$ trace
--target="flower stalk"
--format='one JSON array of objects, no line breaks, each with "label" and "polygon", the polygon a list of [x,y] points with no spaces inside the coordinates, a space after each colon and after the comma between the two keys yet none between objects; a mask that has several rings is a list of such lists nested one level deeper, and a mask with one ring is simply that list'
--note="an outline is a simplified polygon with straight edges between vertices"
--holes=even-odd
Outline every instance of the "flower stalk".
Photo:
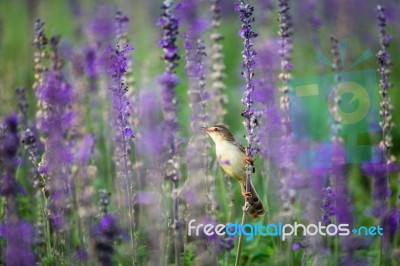
[{"label": "flower stalk", "polygon": [[[253,40],[259,35],[252,28],[252,24],[254,21],[253,13],[255,8],[246,1],[243,0],[235,5],[235,9],[239,14],[240,20],[242,24],[239,34],[243,41],[244,48],[242,54],[244,60],[242,64],[242,76],[244,77],[246,84],[244,93],[241,101],[245,108],[242,112],[241,115],[244,119],[243,123],[246,129],[247,133],[246,139],[248,143],[246,150],[246,157],[251,159],[259,152],[257,132],[258,122],[255,111],[253,106],[254,102],[253,95],[252,95],[255,88],[254,83],[254,70],[256,51],[255,52]],[[251,176],[254,171],[254,166],[250,163],[246,163],[246,192],[250,192],[251,184]],[[241,235],[239,239],[235,265],[239,265],[243,235]],[[242,226],[246,220],[245,213],[248,210],[249,204],[246,199],[243,209]]]},{"label": "flower stalk", "polygon": [[179,212],[179,203],[178,192],[180,180],[179,157],[179,146],[177,133],[178,129],[176,92],[175,91],[179,80],[175,73],[180,57],[178,52],[177,41],[177,37],[179,33],[179,25],[178,20],[175,16],[174,12],[176,7],[172,0],[164,0],[161,8],[162,13],[158,23],[162,30],[162,35],[160,43],[164,53],[162,57],[166,65],[165,70],[159,81],[161,86],[161,90],[163,104],[164,124],[164,129],[165,135],[163,145],[168,155],[165,161],[165,177],[172,182],[172,197],[173,205],[172,210],[173,222],[172,227],[174,231],[174,244],[175,264],[179,266],[183,264],[183,250],[184,246],[183,241],[183,223],[181,220]]}]

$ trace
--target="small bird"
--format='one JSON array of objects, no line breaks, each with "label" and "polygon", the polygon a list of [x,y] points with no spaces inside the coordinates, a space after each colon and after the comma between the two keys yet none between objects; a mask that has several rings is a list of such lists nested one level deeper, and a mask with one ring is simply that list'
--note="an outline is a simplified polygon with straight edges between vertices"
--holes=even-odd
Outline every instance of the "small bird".
[{"label": "small bird", "polygon": [[246,164],[253,164],[253,159],[246,156],[245,149],[240,143],[236,142],[232,134],[228,128],[222,125],[217,125],[209,127],[202,128],[208,133],[215,143],[217,160],[226,174],[239,182],[241,186],[242,194],[249,204],[250,206],[248,210],[249,213],[252,218],[256,219],[265,213],[263,205],[252,183],[251,185],[250,192],[246,192]]}]

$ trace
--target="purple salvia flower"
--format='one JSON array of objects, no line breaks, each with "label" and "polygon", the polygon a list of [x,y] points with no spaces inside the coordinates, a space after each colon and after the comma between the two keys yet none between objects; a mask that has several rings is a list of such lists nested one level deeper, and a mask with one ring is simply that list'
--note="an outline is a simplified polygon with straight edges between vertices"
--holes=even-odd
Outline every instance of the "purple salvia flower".
[{"label": "purple salvia flower", "polygon": [[164,73],[159,80],[161,87],[161,92],[163,104],[164,124],[163,132],[165,132],[164,143],[164,147],[168,155],[166,159],[165,172],[166,178],[172,181],[173,187],[172,195],[173,203],[173,217],[174,221],[172,227],[174,228],[175,238],[174,242],[175,250],[175,263],[182,266],[183,242],[183,224],[180,218],[179,211],[179,206],[178,191],[180,174],[179,169],[178,139],[177,136],[178,130],[176,94],[175,90],[179,80],[175,73],[177,63],[180,58],[178,53],[177,40],[179,25],[178,20],[174,14],[176,8],[172,0],[164,0],[161,8],[163,12],[157,24],[162,28],[162,36],[160,41],[160,45],[163,49],[164,54],[163,57],[166,67]]},{"label": "purple salvia flower", "polygon": [[380,36],[380,40],[381,48],[377,55],[378,66],[378,71],[380,75],[380,83],[381,105],[381,109],[380,113],[382,120],[380,124],[382,129],[383,138],[380,144],[380,147],[385,156],[385,160],[387,164],[388,164],[396,159],[390,155],[390,150],[393,146],[391,134],[391,131],[393,127],[392,114],[392,109],[393,109],[388,91],[391,86],[390,81],[390,70],[391,60],[390,55],[388,51],[389,44],[392,38],[386,31],[386,17],[384,12],[385,10],[382,6],[378,5],[377,8],[378,24]]},{"label": "purple salvia flower", "polygon": [[100,46],[109,44],[115,35],[116,30],[113,22],[112,9],[106,5],[101,5],[96,11],[95,15],[91,19],[87,25],[85,30],[86,32],[96,44]]},{"label": "purple salvia flower", "polygon": [[290,215],[292,211],[293,203],[297,192],[291,188],[291,180],[296,172],[294,161],[294,157],[295,149],[291,132],[289,102],[289,88],[288,83],[291,78],[290,71],[293,67],[291,56],[292,52],[292,42],[291,37],[293,33],[292,30],[292,19],[289,11],[290,9],[289,0],[279,0],[278,8],[279,6],[279,29],[278,33],[280,37],[280,45],[279,54],[281,58],[280,62],[281,73],[280,71],[279,78],[282,83],[280,89],[281,94],[280,99],[281,121],[281,146],[279,154],[287,162],[279,162],[279,172],[282,177],[281,180],[281,198],[283,202],[283,211]]},{"label": "purple salvia flower", "polygon": [[37,137],[33,131],[29,128],[27,128],[22,137],[22,144],[24,144],[25,149],[28,153],[29,159],[33,166],[31,170],[33,178],[33,187],[36,188],[43,189],[46,191],[45,185],[47,180],[47,175],[45,174],[40,175],[39,169],[41,157],[41,154],[39,149],[39,145],[37,139]]},{"label": "purple salvia flower", "polygon": [[[108,71],[111,75],[113,82],[112,86],[110,88],[112,95],[112,104],[114,111],[113,118],[114,116],[114,125],[116,130],[121,134],[120,138],[117,142],[122,141],[122,146],[126,146],[125,142],[131,138],[134,138],[134,134],[133,130],[129,124],[128,119],[131,114],[130,109],[131,111],[130,99],[126,95],[128,87],[125,85],[124,76],[127,70],[128,65],[127,60],[127,53],[133,50],[133,48],[130,44],[126,44],[124,47],[120,47],[118,44],[116,49],[110,47],[106,50],[109,54],[111,62],[111,66],[109,67]],[[121,155],[125,157],[127,147],[116,147],[118,148],[122,148]]]},{"label": "purple salvia flower", "polygon": [[389,250],[391,244],[395,237],[399,232],[400,216],[400,212],[399,210],[395,208],[391,208],[391,209],[386,210],[386,212],[381,215],[381,219],[380,223],[383,229],[384,235],[386,235],[387,236],[383,238],[383,249],[385,250]]},{"label": "purple salvia flower", "polygon": [[161,107],[158,95],[158,91],[153,90],[149,87],[142,90],[138,98],[139,105],[138,108],[138,130],[136,146],[138,158],[135,165],[138,176],[138,181],[143,190],[134,194],[134,203],[143,208],[142,216],[145,217],[147,223],[153,225],[151,230],[146,230],[145,237],[149,254],[160,254],[157,256],[150,256],[146,264],[153,265],[160,265],[167,261],[167,247],[171,230],[165,230],[165,225],[170,217],[168,206],[171,192],[167,190],[162,177],[164,173],[164,148],[163,146],[164,136],[162,120],[160,117]]},{"label": "purple salvia flower", "polygon": [[[253,104],[254,106],[253,91],[255,90],[253,78],[254,74],[255,57],[256,53],[254,49],[253,39],[257,37],[258,33],[254,32],[252,28],[254,7],[250,6],[249,1],[241,1],[235,4],[235,10],[239,13],[242,26],[239,34],[243,39],[244,50],[241,52],[244,59],[242,66],[243,70],[242,74],[244,77],[246,82],[246,86],[242,101],[245,107],[241,114],[244,119],[244,124],[247,131],[247,138],[248,145],[246,148],[246,157],[252,158],[259,152],[258,143],[258,138],[256,132],[256,128],[258,127],[258,123]],[[251,185],[251,175],[254,171],[254,166],[251,164],[246,164],[246,191],[249,192]]]},{"label": "purple salvia flower", "polygon": [[104,215],[108,214],[108,207],[110,203],[110,199],[111,193],[109,192],[105,189],[100,189],[98,193],[99,193],[99,197],[100,215],[104,216]]},{"label": "purple salvia flower", "polygon": [[112,258],[115,252],[114,247],[114,243],[116,239],[120,236],[122,232],[115,216],[110,214],[105,214],[99,221],[92,229],[91,234],[94,241],[94,250],[96,254],[99,265],[106,266],[114,265]]},{"label": "purple salvia flower", "polygon": [[75,175],[78,180],[79,180],[80,188],[79,202],[80,214],[83,218],[84,223],[88,224],[91,219],[95,214],[92,204],[94,196],[93,195],[93,186],[92,188],[93,179],[96,174],[96,167],[90,164],[90,159],[92,155],[95,142],[93,135],[87,135],[83,137],[74,154],[74,159],[75,163],[78,167],[77,173]]},{"label": "purple salvia flower", "polygon": [[177,14],[179,21],[184,22],[185,29],[185,33],[190,36],[191,39],[195,41],[200,38],[201,34],[204,30],[208,28],[208,24],[206,20],[202,19],[199,15],[199,7],[201,1],[195,0],[182,0],[177,6]]},{"label": "purple salvia flower", "polygon": [[191,126],[193,133],[198,132],[199,128],[203,127],[208,119],[205,112],[206,105],[205,82],[205,72],[204,57],[206,56],[205,49],[203,41],[198,40],[196,45],[193,48],[190,39],[186,39],[185,42],[186,56],[187,54],[186,63],[187,61],[186,67],[189,79],[190,87],[189,91],[189,95],[190,99],[192,112],[191,119]]},{"label": "purple salvia flower", "polygon": [[[126,53],[127,62],[127,66],[125,76],[125,83],[128,89],[127,93],[127,97],[131,100],[132,104],[131,109],[131,114],[129,118],[130,123],[131,123],[135,129],[138,125],[136,110],[132,107],[137,105],[134,93],[134,85],[135,81],[133,76],[132,61],[132,56],[129,52],[127,55]],[[128,28],[129,18],[121,12],[119,10],[116,14],[115,19],[116,35],[117,41],[120,46],[123,46],[131,42],[128,37]]]},{"label": "purple salvia flower", "polygon": [[306,4],[307,13],[309,14],[308,18],[308,22],[311,28],[311,37],[313,45],[316,50],[316,51],[320,51],[321,47],[320,46],[319,34],[319,29],[321,25],[321,19],[317,16],[316,11],[317,13],[317,5],[315,0],[307,0]]},{"label": "purple salvia flower", "polygon": [[[392,120],[392,112],[393,108],[391,104],[391,100],[389,95],[390,81],[390,71],[391,59],[388,50],[389,45],[392,38],[386,31],[387,21],[384,7],[377,5],[377,15],[380,40],[380,50],[377,55],[378,67],[378,72],[380,75],[380,93],[381,97],[380,112],[381,120],[379,124],[382,130],[382,138],[379,145],[379,152],[377,151],[373,155],[378,163],[363,163],[363,169],[366,174],[373,176],[373,192],[374,204],[372,212],[373,216],[380,217],[383,221],[383,216],[388,210],[388,197],[390,196],[389,181],[389,176],[391,173],[399,171],[399,166],[396,162],[395,156],[391,154],[391,149],[393,145],[391,133],[394,124]],[[389,241],[385,233],[383,242],[386,243]],[[385,243],[385,251],[389,247]]]},{"label": "purple salvia flower", "polygon": [[0,236],[7,241],[3,256],[7,265],[35,265],[35,257],[31,249],[33,234],[31,226],[29,224],[19,220],[18,213],[18,205],[16,196],[21,190],[15,179],[15,173],[19,164],[18,159],[19,142],[18,129],[18,118],[14,115],[9,115],[4,120],[0,128],[0,195],[5,197],[5,202],[4,206],[5,214],[4,221],[0,225]]},{"label": "purple salvia flower", "polygon": [[222,124],[225,113],[226,113],[225,106],[228,102],[227,96],[224,92],[225,86],[224,82],[225,76],[225,68],[222,42],[223,36],[220,31],[221,19],[221,5],[220,0],[212,0],[211,7],[210,9],[212,13],[212,32],[210,38],[212,43],[210,56],[211,72],[211,90],[210,92],[212,96],[210,99],[213,102],[210,104],[211,124]]},{"label": "purple salvia flower", "polygon": [[[331,48],[333,59],[333,63],[332,67],[336,74],[336,83],[333,88],[335,94],[331,105],[332,123],[331,129],[332,143],[332,159],[331,182],[335,189],[335,207],[334,212],[337,224],[348,224],[352,226],[353,222],[351,201],[349,193],[348,182],[348,176],[346,164],[346,151],[343,139],[340,134],[342,127],[339,112],[340,97],[339,97],[337,84],[341,83],[341,78],[340,74],[343,69],[343,63],[340,58],[340,54],[338,41],[335,37],[331,37]],[[343,260],[347,264],[356,264],[358,261],[354,253],[363,247],[353,245],[352,243],[354,240],[352,236],[344,236],[341,240],[341,250],[344,255]]]},{"label": "purple salvia flower", "polygon": [[[373,202],[372,215],[376,217],[381,217],[386,211],[386,199],[390,196],[391,192],[387,184],[386,179],[387,175],[393,173],[400,171],[400,165],[394,161],[387,164],[383,160],[375,163],[363,163],[362,168],[363,172],[367,175],[373,177],[373,185],[372,183],[373,191]],[[377,151],[376,151],[375,157],[382,159],[382,153]]]},{"label": "purple salvia flower", "polygon": [[284,132],[285,135],[289,135],[291,131],[290,129],[289,108],[289,92],[288,81],[290,80],[291,76],[289,72],[293,67],[291,60],[292,48],[292,42],[291,38],[292,34],[292,19],[289,13],[290,6],[288,0],[279,0],[279,24],[280,28],[279,33],[280,37],[280,46],[279,53],[281,57],[281,72],[279,76],[282,82],[281,92],[282,94],[280,101],[280,106],[283,113],[282,123]]},{"label": "purple salvia flower", "polygon": [[123,39],[126,43],[127,39],[127,27],[129,20],[130,19],[121,12],[119,10],[116,14],[115,18],[117,38],[119,41],[123,41]]},{"label": "purple salvia flower", "polygon": [[[205,169],[208,169],[208,142],[201,129],[206,123],[208,119],[206,115],[205,78],[205,68],[204,59],[206,55],[203,41],[199,40],[196,43],[190,36],[186,36],[184,45],[186,52],[186,68],[189,81],[189,93],[191,112],[191,117],[190,121],[191,129],[191,138],[188,145],[186,158],[188,169],[188,178],[184,187],[184,195],[186,196],[187,209],[190,210],[188,219],[196,219],[210,213],[215,205],[214,201],[214,197],[211,193],[211,184],[209,178]],[[207,241],[207,238],[202,236],[193,240],[196,244],[196,260],[203,265],[208,264],[215,265],[216,261],[215,243]],[[206,261],[202,254],[208,254]]]},{"label": "purple salvia flower", "polygon": [[31,247],[32,247],[34,233],[33,228],[29,223],[22,221],[18,221],[6,220],[0,224],[0,236],[6,240],[6,247],[3,252],[4,252],[3,256],[5,265],[14,266],[32,266],[36,265],[36,259]]},{"label": "purple salvia flower", "polygon": [[1,126],[3,131],[0,134],[0,163],[1,167],[0,178],[0,195],[1,195],[7,198],[6,209],[6,216],[15,214],[16,209],[16,196],[20,191],[20,189],[16,182],[15,177],[15,173],[18,166],[18,153],[19,147],[18,124],[18,119],[16,115],[8,115],[4,120]]},{"label": "purple salvia flower", "polygon": [[128,86],[125,83],[125,75],[127,70],[128,64],[127,54],[134,49],[129,43],[122,46],[118,45],[115,49],[110,47],[106,50],[110,56],[111,65],[108,70],[112,78],[112,83],[109,89],[111,94],[112,108],[112,117],[114,141],[114,156],[116,172],[116,186],[122,191],[116,195],[119,206],[129,210],[124,212],[125,217],[124,226],[130,227],[130,231],[132,248],[131,252],[133,253],[132,257],[133,263],[136,259],[136,252],[134,232],[135,228],[134,213],[132,191],[134,185],[131,168],[132,164],[128,153],[129,147],[129,141],[135,137],[134,130],[129,122],[129,118],[131,114],[131,102],[127,95]]},{"label": "purple salvia flower", "polygon": [[322,221],[324,225],[328,225],[332,223],[331,217],[335,215],[335,205],[334,203],[336,198],[336,194],[330,186],[326,186],[328,187],[324,188],[323,195],[322,204],[321,202],[321,207],[323,211]]},{"label": "purple salvia flower", "polygon": [[279,66],[278,56],[276,53],[279,43],[274,39],[262,40],[258,48],[258,55],[255,61],[255,69],[260,72],[260,80],[256,80],[255,85],[255,89],[253,93],[254,102],[260,106],[262,119],[260,119],[260,125],[259,136],[260,142],[264,145],[260,145],[260,151],[262,156],[277,159],[279,158],[279,140],[281,136],[280,132],[280,121],[279,106],[276,105],[275,84],[275,78],[278,72]]},{"label": "purple salvia flower", "polygon": [[389,94],[389,88],[391,87],[390,80],[390,72],[391,58],[388,49],[392,36],[386,32],[387,21],[385,13],[385,8],[379,5],[377,7],[378,26],[379,30],[381,48],[377,55],[378,67],[378,71],[380,75],[380,93],[381,97],[380,112],[381,120],[380,125],[382,129],[382,139],[379,145],[382,154],[386,165],[386,173],[381,175],[374,176],[376,185],[381,184],[378,186],[374,187],[377,195],[377,191],[382,190],[381,196],[383,197],[379,201],[384,202],[385,208],[387,210],[387,205],[388,193],[384,193],[389,190],[389,183],[390,165],[394,164],[396,160],[395,156],[390,152],[393,145],[391,132],[393,128],[394,124],[392,116],[392,112],[393,108]]},{"label": "purple salvia flower", "polygon": [[39,18],[35,23],[34,28],[35,32],[35,36],[33,44],[35,49],[34,56],[34,69],[35,73],[34,78],[33,89],[35,89],[42,85],[43,80],[42,73],[46,72],[48,68],[44,65],[44,61],[47,57],[47,52],[46,54],[45,48],[48,43],[48,40],[44,32],[44,22],[42,22]]},{"label": "purple salvia flower", "polygon": [[43,165],[37,170],[50,177],[48,185],[51,201],[50,213],[53,227],[58,230],[62,228],[62,222],[66,209],[69,185],[71,180],[71,173],[72,155],[68,141],[65,137],[73,123],[74,115],[70,108],[73,101],[72,87],[64,80],[60,72],[56,71],[48,71],[44,77],[43,84],[37,89],[36,96],[45,108],[39,112],[38,119],[38,128],[45,136],[45,153],[41,163]]}]

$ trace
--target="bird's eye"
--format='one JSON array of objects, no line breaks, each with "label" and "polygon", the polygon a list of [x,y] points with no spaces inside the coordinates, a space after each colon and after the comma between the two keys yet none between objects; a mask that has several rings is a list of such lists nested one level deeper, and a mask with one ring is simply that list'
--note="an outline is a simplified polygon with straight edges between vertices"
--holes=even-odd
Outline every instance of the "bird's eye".
[{"label": "bird's eye", "polygon": [[218,128],[214,128],[214,131],[217,132],[220,130]]}]

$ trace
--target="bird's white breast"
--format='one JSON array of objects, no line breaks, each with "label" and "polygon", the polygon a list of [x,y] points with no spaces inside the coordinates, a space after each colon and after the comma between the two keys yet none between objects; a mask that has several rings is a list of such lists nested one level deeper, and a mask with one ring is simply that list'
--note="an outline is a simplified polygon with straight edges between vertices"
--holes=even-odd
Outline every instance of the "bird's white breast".
[{"label": "bird's white breast", "polygon": [[227,141],[220,141],[216,146],[216,154],[220,165],[226,173],[228,175],[238,180],[241,180],[245,178],[245,166],[244,155],[240,148],[233,144]]}]

